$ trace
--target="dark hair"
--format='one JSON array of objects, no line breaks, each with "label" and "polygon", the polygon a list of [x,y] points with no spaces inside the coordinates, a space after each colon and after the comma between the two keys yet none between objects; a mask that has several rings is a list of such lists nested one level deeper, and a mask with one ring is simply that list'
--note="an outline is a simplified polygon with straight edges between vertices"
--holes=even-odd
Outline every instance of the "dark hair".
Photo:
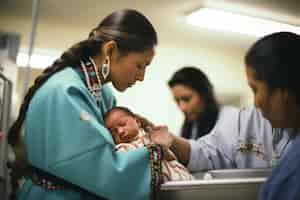
[{"label": "dark hair", "polygon": [[[172,88],[177,85],[181,84],[189,87],[194,90],[204,99],[205,105],[204,112],[200,115],[196,121],[198,129],[197,138],[205,135],[210,132],[216,123],[219,111],[219,106],[215,97],[213,87],[207,76],[198,68],[194,67],[184,67],[179,70],[174,73],[174,74],[168,82],[169,87]],[[192,126],[193,122],[189,122],[186,118],[181,130],[181,135],[185,138],[191,138]]]},{"label": "dark hair", "polygon": [[157,44],[157,35],[152,25],[144,15],[135,10],[130,10],[122,10],[116,11],[104,18],[100,24],[90,32],[88,38],[76,44],[62,54],[62,56],[58,59],[49,67],[44,70],[40,76],[36,78],[34,84],[27,93],[21,106],[18,117],[8,132],[8,141],[12,146],[16,145],[21,137],[21,129],[30,101],[37,90],[55,73],[67,67],[78,67],[80,64],[80,60],[87,60],[88,58],[99,54],[102,45],[107,42],[112,40],[115,41],[120,52],[124,54],[131,52],[142,52],[152,48]]},{"label": "dark hair", "polygon": [[104,121],[106,124],[106,121],[110,115],[114,112],[119,111],[123,112],[128,115],[132,117],[136,117],[136,116],[132,111],[125,107],[117,106],[115,107],[114,107],[106,112],[104,116]]},{"label": "dark hair", "polygon": [[248,51],[245,57],[245,63],[247,67],[254,69],[255,73],[255,79],[263,81],[266,83],[270,90],[277,88],[287,89],[295,95],[297,103],[300,107],[300,81],[299,77],[300,71],[300,60],[299,56],[300,50],[300,36],[294,33],[288,32],[278,32],[266,36],[254,43],[254,44]]}]

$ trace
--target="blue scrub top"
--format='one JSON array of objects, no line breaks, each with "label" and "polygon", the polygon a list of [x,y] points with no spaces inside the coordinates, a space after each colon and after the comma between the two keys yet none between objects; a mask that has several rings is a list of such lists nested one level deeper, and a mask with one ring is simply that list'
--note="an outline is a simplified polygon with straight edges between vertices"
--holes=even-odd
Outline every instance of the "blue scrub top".
[{"label": "blue scrub top", "polygon": [[296,138],[292,139],[289,147],[277,166],[273,170],[271,175],[265,183],[261,189],[260,198],[258,199],[263,200],[299,200],[300,198],[300,147],[300,137],[298,132]]}]

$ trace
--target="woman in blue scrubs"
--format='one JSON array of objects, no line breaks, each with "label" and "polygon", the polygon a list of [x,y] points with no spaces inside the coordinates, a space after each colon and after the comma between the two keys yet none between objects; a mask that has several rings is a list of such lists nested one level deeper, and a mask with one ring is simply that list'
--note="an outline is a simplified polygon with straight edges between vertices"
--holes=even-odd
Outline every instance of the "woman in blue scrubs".
[{"label": "woman in blue scrubs", "polygon": [[34,84],[29,90],[21,107],[19,115],[9,132],[9,141],[14,147],[22,141],[22,133],[24,129],[24,145],[30,171],[19,193],[19,200],[78,200],[103,199],[118,200],[123,199],[127,200],[148,199],[155,197],[155,193],[161,181],[161,160],[163,156],[162,148],[158,145],[149,146],[128,152],[115,152],[113,138],[103,124],[103,117],[106,111],[115,106],[116,102],[111,90],[107,85],[110,81],[117,90],[122,92],[133,85],[138,81],[143,81],[146,69],[153,59],[155,46],[157,42],[157,35],[152,25],[145,16],[134,10],[121,10],[112,13],[105,18],[89,34],[88,38],[76,44],[69,49],[37,78]]},{"label": "woman in blue scrubs", "polygon": [[299,77],[300,71],[300,61],[299,57],[300,47],[300,36],[296,34],[288,32],[279,32],[264,37],[256,42],[249,50],[245,58],[247,76],[249,85],[252,89],[254,94],[255,105],[261,110],[264,117],[268,119],[274,128],[282,128],[289,129],[289,142],[291,145],[285,147],[286,149],[279,162],[273,170],[271,175],[262,188],[260,196],[260,200],[296,200],[300,199],[300,139],[299,135],[300,131],[300,81]]}]

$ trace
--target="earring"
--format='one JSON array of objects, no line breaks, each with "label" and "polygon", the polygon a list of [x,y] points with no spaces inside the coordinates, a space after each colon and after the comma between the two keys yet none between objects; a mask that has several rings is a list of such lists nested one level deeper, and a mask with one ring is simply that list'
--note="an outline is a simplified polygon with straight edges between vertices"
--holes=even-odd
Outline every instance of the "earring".
[{"label": "earring", "polygon": [[104,79],[105,80],[106,80],[110,72],[110,60],[108,56],[105,58],[105,61],[102,66],[102,75]]}]

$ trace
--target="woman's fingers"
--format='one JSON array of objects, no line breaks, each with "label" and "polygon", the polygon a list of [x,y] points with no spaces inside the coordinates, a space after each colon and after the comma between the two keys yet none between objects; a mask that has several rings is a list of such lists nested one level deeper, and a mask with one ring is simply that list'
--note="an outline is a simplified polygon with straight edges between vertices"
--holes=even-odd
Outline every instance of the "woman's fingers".
[{"label": "woman's fingers", "polygon": [[176,160],[176,156],[168,149],[164,148],[164,159],[167,161],[171,161]]},{"label": "woman's fingers", "polygon": [[155,144],[159,144],[167,148],[169,148],[172,144],[174,139],[173,135],[169,132],[168,131],[166,128],[160,128],[162,129],[154,130],[152,131],[150,135],[152,142],[157,143]]}]

